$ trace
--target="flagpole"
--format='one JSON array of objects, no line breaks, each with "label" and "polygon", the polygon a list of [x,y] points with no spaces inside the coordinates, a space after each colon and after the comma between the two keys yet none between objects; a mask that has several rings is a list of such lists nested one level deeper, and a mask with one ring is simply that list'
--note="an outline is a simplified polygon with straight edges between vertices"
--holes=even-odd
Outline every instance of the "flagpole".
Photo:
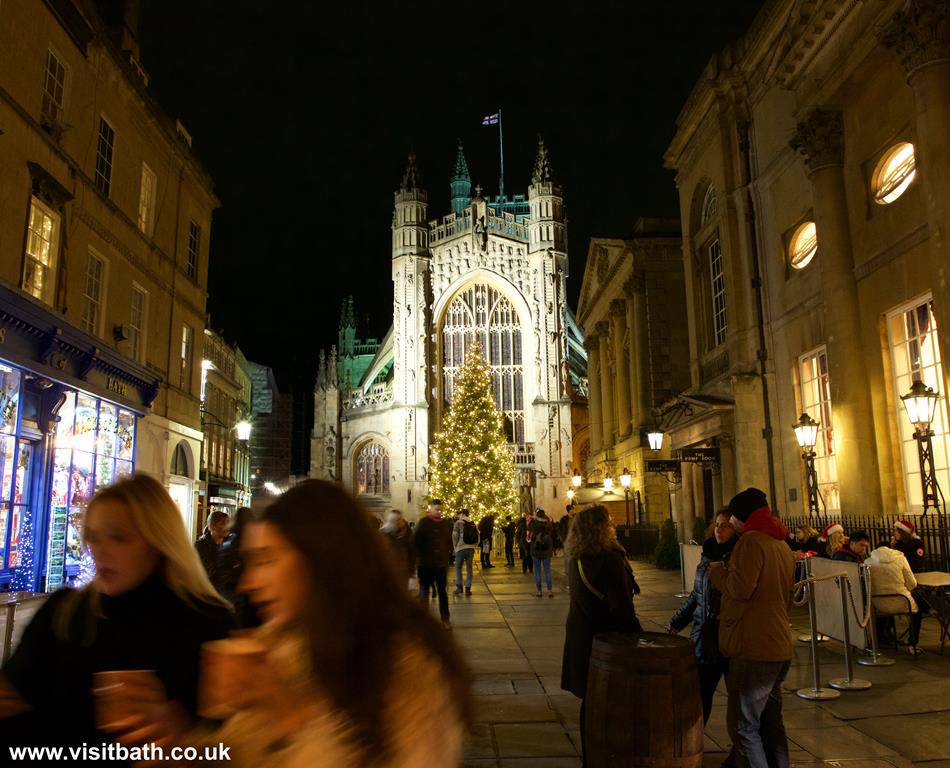
[{"label": "flagpole", "polygon": [[498,113],[499,136],[500,158],[500,170],[499,193],[499,197],[504,197],[504,165],[503,142],[502,119],[502,111],[499,106]]}]

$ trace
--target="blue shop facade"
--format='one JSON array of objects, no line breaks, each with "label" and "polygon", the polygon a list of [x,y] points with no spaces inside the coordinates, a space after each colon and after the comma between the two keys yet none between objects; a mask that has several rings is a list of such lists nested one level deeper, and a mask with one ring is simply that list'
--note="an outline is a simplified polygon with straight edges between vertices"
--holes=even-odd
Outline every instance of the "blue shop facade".
[{"label": "blue shop facade", "polygon": [[113,350],[101,348],[102,341],[69,324],[42,304],[0,283],[0,591],[42,592],[86,582],[92,573],[90,561],[81,544],[83,513],[95,491],[134,471],[137,425],[158,393],[160,382],[149,370]]}]

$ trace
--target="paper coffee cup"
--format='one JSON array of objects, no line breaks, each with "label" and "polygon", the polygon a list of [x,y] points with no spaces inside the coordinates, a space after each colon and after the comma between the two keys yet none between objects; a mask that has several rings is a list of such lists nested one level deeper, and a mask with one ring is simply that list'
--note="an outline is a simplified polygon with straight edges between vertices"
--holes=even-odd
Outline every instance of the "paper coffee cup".
[{"label": "paper coffee cup", "polygon": [[154,670],[113,670],[93,673],[93,690],[95,703],[96,726],[101,730],[107,730],[124,720],[139,713],[136,706],[128,696],[128,688],[129,684],[156,687],[162,686]]},{"label": "paper coffee cup", "polygon": [[267,647],[254,638],[240,637],[208,642],[202,645],[201,676],[199,689],[198,710],[200,715],[213,719],[225,719],[235,714],[239,709],[244,687],[243,682],[248,670],[257,667],[267,655]]}]

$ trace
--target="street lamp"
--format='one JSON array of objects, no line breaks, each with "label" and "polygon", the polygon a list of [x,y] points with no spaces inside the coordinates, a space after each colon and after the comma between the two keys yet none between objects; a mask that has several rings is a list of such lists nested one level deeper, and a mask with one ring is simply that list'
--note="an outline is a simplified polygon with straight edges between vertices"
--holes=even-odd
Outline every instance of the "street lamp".
[{"label": "street lamp", "polygon": [[619,479],[624,493],[625,504],[626,526],[630,528],[630,519],[629,498],[632,479],[631,475],[626,467],[624,467]]},{"label": "street lamp", "polygon": [[662,448],[664,436],[663,432],[659,430],[659,427],[653,427],[655,428],[647,433],[649,447],[655,451],[660,451]]},{"label": "street lamp", "polygon": [[603,482],[603,486],[605,491],[609,493],[613,491],[613,484],[614,482],[611,476],[607,474]]},{"label": "street lamp", "polygon": [[798,421],[793,426],[799,446],[802,452],[802,458],[805,463],[806,497],[810,516],[817,516],[819,512],[818,485],[818,479],[815,464],[816,455],[814,449],[817,439],[819,423],[815,421],[806,413],[802,413]]},{"label": "street lamp", "polygon": [[569,503],[569,509],[573,507],[574,503],[574,499],[576,494],[573,488],[569,488],[566,493],[567,498]]},{"label": "street lamp", "polygon": [[252,427],[251,423],[244,418],[235,425],[238,440],[245,442],[249,440]]},{"label": "street lamp", "polygon": [[571,480],[572,485],[575,490],[580,488],[583,482],[583,478],[579,470],[575,468]]},{"label": "street lamp", "polygon": [[945,569],[950,558],[950,546],[944,513],[940,504],[942,494],[937,481],[934,462],[932,441],[933,433],[931,426],[935,413],[938,394],[918,380],[913,382],[909,393],[901,397],[908,418],[915,428],[914,436],[917,441],[923,504],[923,512],[925,516],[931,507],[937,512],[941,559]]}]

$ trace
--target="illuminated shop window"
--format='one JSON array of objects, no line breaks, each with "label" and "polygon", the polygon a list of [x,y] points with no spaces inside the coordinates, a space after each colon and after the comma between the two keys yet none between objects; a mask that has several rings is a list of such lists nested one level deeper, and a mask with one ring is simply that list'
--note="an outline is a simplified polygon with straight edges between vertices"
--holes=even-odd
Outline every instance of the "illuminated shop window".
[{"label": "illuminated shop window", "polygon": [[875,202],[881,205],[887,205],[897,200],[906,190],[913,181],[916,175],[916,163],[913,145],[907,141],[894,146],[882,157],[877,166],[872,177],[872,186]]}]

